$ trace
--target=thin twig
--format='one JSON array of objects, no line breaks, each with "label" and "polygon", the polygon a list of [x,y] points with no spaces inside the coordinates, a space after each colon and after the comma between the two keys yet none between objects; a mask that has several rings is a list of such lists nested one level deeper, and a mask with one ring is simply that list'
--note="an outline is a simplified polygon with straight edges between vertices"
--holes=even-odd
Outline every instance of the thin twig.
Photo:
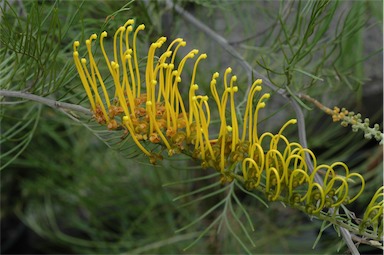
[{"label": "thin twig", "polygon": [[[257,77],[263,80],[263,84],[275,91],[285,99],[289,101],[293,108],[295,112],[297,121],[298,129],[299,140],[301,144],[304,148],[307,148],[306,130],[305,125],[304,115],[301,108],[298,103],[294,99],[290,97],[286,90],[277,87],[270,82],[269,79],[252,68],[248,62],[238,53],[236,49],[229,44],[227,40],[218,34],[185,10],[181,7],[175,4],[170,0],[166,0],[165,2],[168,8],[171,8],[177,12],[183,18],[198,28],[217,43],[230,54],[235,57],[247,72],[248,78],[248,83],[252,85],[252,78],[254,73],[256,78]],[[352,255],[356,255],[360,254],[353,242],[349,231],[345,229],[340,227],[341,234],[349,249]],[[313,171],[313,165],[309,155],[306,155],[306,161],[308,165],[310,170]],[[323,184],[323,179],[316,172],[315,177],[315,181],[319,183],[320,185]],[[247,93],[248,95],[250,87],[249,86]]]},{"label": "thin twig", "polygon": [[361,243],[372,246],[379,249],[384,250],[383,245],[381,242],[374,240],[370,240],[364,237],[361,237],[354,234],[351,235],[352,239],[356,241],[359,245]]},{"label": "thin twig", "polygon": [[46,105],[52,108],[59,109],[74,111],[83,113],[87,115],[91,115],[92,114],[90,110],[81,106],[74,104],[66,103],[57,101],[43,97],[28,93],[24,92],[17,91],[1,90],[0,91],[0,96],[7,97],[20,98],[29,100],[41,103]]}]

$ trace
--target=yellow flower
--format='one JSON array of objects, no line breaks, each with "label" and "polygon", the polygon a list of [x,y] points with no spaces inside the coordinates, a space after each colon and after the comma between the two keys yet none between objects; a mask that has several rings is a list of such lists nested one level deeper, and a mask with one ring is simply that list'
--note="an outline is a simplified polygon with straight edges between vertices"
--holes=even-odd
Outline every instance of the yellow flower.
[{"label": "yellow flower", "polygon": [[[86,42],[88,59],[79,57],[78,49],[80,45],[79,41],[74,42],[74,61],[83,85],[89,99],[95,119],[101,124],[106,124],[109,129],[125,128],[129,133],[139,148],[149,157],[152,153],[145,148],[145,140],[154,143],[159,143],[165,147],[170,155],[180,152],[188,153],[201,160],[207,166],[211,166],[223,172],[230,163],[230,154],[236,151],[237,144],[241,141],[238,122],[238,118],[235,107],[235,97],[238,87],[234,85],[237,79],[235,75],[228,78],[232,71],[229,67],[224,74],[224,93],[219,97],[216,87],[216,80],[220,74],[214,73],[211,83],[211,90],[219,111],[220,123],[220,133],[214,137],[210,132],[211,117],[209,99],[207,95],[201,95],[197,94],[199,87],[195,82],[198,65],[201,60],[207,58],[207,54],[200,54],[195,61],[189,87],[188,98],[182,98],[179,87],[184,66],[188,60],[194,58],[198,54],[198,50],[194,49],[184,56],[179,63],[176,63],[176,54],[180,48],[185,46],[186,42],[179,38],[170,43],[164,52],[157,59],[156,50],[162,47],[166,41],[166,37],[161,37],[149,47],[145,69],[145,77],[141,79],[139,70],[136,39],[138,32],[144,29],[144,25],[139,25],[133,33],[134,20],[129,20],[117,30],[113,38],[113,60],[110,59],[104,48],[104,40],[107,36],[107,32],[101,32],[99,43],[106,65],[113,80],[114,88],[114,94],[107,90],[104,79],[99,70],[102,62],[96,63],[92,50],[93,41],[99,37],[94,33]],[[249,127],[254,128],[250,132],[251,136],[257,135],[256,128],[252,123],[257,123],[257,110],[264,107],[264,103],[259,103],[256,110],[252,109],[252,103],[248,103],[247,110],[251,116]],[[226,116],[228,105],[230,109],[230,116]],[[261,87],[257,86],[252,93],[259,91]],[[188,100],[188,110],[184,100]],[[260,100],[270,96],[266,94]],[[254,84],[261,84],[261,79]],[[227,117],[231,120],[227,123]]]},{"label": "yellow flower", "polygon": [[[207,54],[200,54],[195,61],[189,84],[187,99],[182,97],[179,87],[189,83],[181,80],[183,69],[187,61],[194,58],[199,53],[195,48],[188,53],[177,63],[176,56],[180,48],[186,46],[186,42],[180,38],[173,40],[158,58],[155,52],[165,44],[166,38],[162,37],[149,46],[144,78],[140,77],[137,49],[137,33],[145,28],[141,24],[134,30],[134,20],[129,20],[117,30],[113,38],[113,60],[109,59],[104,47],[104,40],[107,36],[107,32],[101,33],[99,42],[106,66],[113,79],[114,93],[108,92],[99,68],[104,62],[97,62],[92,53],[92,43],[98,36],[94,33],[86,42],[88,60],[79,57],[79,42],[75,41],[73,45],[74,50],[73,55],[76,66],[96,120],[110,129],[124,128],[130,135],[140,150],[149,157],[152,164],[162,158],[161,151],[148,151],[148,143],[159,144],[168,151],[169,157],[180,152],[201,160],[203,167],[211,167],[221,172],[225,182],[237,178],[242,181],[248,189],[261,189],[270,200],[283,200],[295,206],[305,206],[307,213],[317,214],[325,208],[338,207],[342,204],[352,202],[362,193],[365,183],[361,175],[349,172],[348,166],[340,162],[329,165],[317,165],[316,158],[311,151],[294,142],[290,142],[282,133],[288,125],[295,124],[296,120],[288,120],[276,135],[266,132],[259,135],[258,124],[258,111],[266,106],[265,102],[271,95],[267,93],[262,95],[254,106],[255,95],[262,90],[260,79],[256,80],[250,88],[244,113],[240,117],[235,102],[235,95],[239,89],[236,85],[237,77],[231,74],[233,69],[227,68],[223,77],[223,87],[218,89],[216,84],[220,73],[214,73],[210,83],[211,97],[198,94],[199,86],[194,82],[200,61],[207,58]],[[211,118],[211,102],[215,102],[219,117],[219,127],[212,127]],[[352,196],[349,187],[350,183],[356,183],[357,179],[361,186],[358,193]],[[325,174],[324,184],[314,182],[314,176],[321,172]],[[309,155],[315,167],[311,173],[305,155]],[[237,171],[240,167],[242,175]]]},{"label": "yellow flower", "polygon": [[[356,200],[364,190],[365,182],[362,176],[356,173],[351,173],[346,165],[341,162],[337,162],[331,165],[317,165],[316,157],[311,150],[304,148],[299,144],[294,142],[289,142],[287,138],[281,134],[287,125],[296,123],[296,120],[290,120],[283,126],[278,134],[274,135],[268,132],[262,134],[257,141],[252,145],[247,158],[242,163],[242,172],[245,184],[248,189],[260,189],[261,180],[265,177],[265,188],[263,189],[269,200],[282,200],[292,204],[294,206],[305,206],[306,211],[311,214],[316,214],[326,208],[338,207],[342,204],[350,203]],[[352,196],[350,192],[350,184],[356,184],[360,182],[360,190]],[[323,184],[316,183],[314,176],[321,171],[325,176]],[[306,155],[309,155],[314,165],[311,173],[306,161]],[[260,144],[270,144],[266,148],[262,148]]]}]

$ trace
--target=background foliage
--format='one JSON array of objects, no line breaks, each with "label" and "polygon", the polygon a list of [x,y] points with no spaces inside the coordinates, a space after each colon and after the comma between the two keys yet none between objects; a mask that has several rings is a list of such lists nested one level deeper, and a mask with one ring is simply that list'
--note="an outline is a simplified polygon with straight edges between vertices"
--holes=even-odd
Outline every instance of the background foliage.
[{"label": "background foliage", "polygon": [[[331,228],[325,229],[319,242],[315,241],[322,223],[279,203],[267,203],[255,193],[249,193],[234,182],[228,185],[221,185],[217,174],[209,169],[203,170],[194,162],[180,156],[156,166],[150,165],[130,143],[117,143],[120,137],[99,127],[87,116],[80,113],[55,110],[34,102],[18,99],[1,97],[1,104],[1,249],[2,253],[180,253],[186,248],[188,253],[333,253],[346,251],[341,240]],[[294,96],[298,93],[305,93],[329,106],[338,105],[361,113],[373,122],[382,123],[382,35],[383,7],[381,1],[240,1],[197,1],[179,1],[180,5],[228,40],[254,69],[268,77],[273,84],[288,91]],[[248,82],[245,72],[234,58],[199,30],[162,2],[152,1],[119,2],[121,1],[3,1],[1,8],[0,86],[2,90],[24,91],[59,101],[88,106],[84,102],[85,96],[72,61],[72,44],[74,40],[84,41],[90,34],[106,30],[111,34],[130,17],[146,25],[146,32],[140,38],[144,56],[149,44],[161,35],[171,38],[182,37],[188,42],[188,49],[195,48],[208,54],[208,60],[201,63],[197,83],[207,91],[212,72],[222,72],[230,65],[239,78],[238,83],[244,97]],[[362,132],[354,133],[338,124],[312,105],[297,98],[305,111],[305,121],[309,146],[319,157],[321,162],[345,161],[352,170],[363,174],[368,183],[365,193],[352,207],[356,214],[362,214],[372,195],[382,183],[382,147],[373,141],[364,140]],[[294,117],[293,109],[277,94],[273,95],[265,111],[259,128],[275,132],[288,119]],[[375,251],[372,247],[360,245],[360,252]],[[290,136],[295,138],[297,131],[290,127]],[[22,247],[21,242],[29,244]]]}]

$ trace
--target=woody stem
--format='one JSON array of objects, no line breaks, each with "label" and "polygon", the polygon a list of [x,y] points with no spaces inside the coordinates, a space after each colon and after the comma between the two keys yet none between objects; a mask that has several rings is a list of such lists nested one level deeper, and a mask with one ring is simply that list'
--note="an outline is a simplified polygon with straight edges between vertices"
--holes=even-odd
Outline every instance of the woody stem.
[{"label": "woody stem", "polygon": [[[90,110],[79,105],[62,102],[57,101],[26,92],[18,91],[0,90],[0,96],[5,97],[9,97],[25,99],[32,101],[38,102],[46,105],[52,108],[56,109],[60,109],[73,111],[80,112],[87,115],[91,115],[92,114]],[[2,101],[0,104],[4,104]]]}]

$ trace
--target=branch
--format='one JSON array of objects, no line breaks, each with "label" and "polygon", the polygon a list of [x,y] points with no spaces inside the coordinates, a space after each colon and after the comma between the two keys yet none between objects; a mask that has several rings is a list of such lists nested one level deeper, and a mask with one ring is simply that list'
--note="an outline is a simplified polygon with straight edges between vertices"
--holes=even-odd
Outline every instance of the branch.
[{"label": "branch", "polygon": [[364,238],[358,236],[353,234],[352,237],[352,239],[356,241],[359,245],[361,243],[372,246],[379,249],[384,250],[383,245],[381,242],[375,240],[371,240]]},{"label": "branch", "polygon": [[79,112],[83,113],[87,115],[91,115],[92,114],[90,110],[81,106],[74,104],[60,102],[50,99],[32,94],[24,92],[17,91],[1,90],[0,91],[0,96],[7,97],[20,98],[41,103],[46,105],[52,108],[57,109],[67,110]]}]

